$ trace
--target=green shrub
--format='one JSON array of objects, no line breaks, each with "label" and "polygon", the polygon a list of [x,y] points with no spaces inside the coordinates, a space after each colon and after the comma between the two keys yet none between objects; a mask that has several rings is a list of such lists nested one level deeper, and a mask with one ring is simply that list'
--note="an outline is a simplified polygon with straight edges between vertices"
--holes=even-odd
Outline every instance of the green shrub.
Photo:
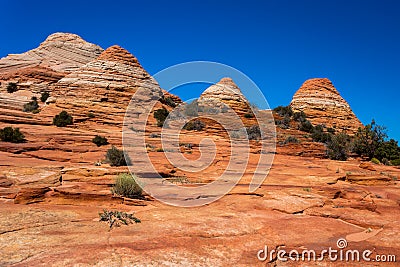
[{"label": "green shrub", "polygon": [[331,134],[335,134],[335,129],[333,128],[327,128],[327,132]]},{"label": "green shrub", "polygon": [[391,160],[390,163],[395,166],[400,166],[400,157],[399,159]]},{"label": "green shrub", "polygon": [[291,107],[289,106],[279,106],[275,108],[272,110],[278,114],[278,115],[282,117],[289,116],[289,117],[293,116],[293,111]]},{"label": "green shrub", "polygon": [[367,157],[371,159],[374,157],[380,157],[376,153],[385,141],[386,137],[387,139],[386,129],[385,127],[377,125],[373,119],[371,123],[367,125],[363,128],[359,128],[355,136],[354,141],[354,147],[353,151],[359,155]]},{"label": "green shrub", "polygon": [[101,137],[103,136],[96,135],[92,140],[92,142],[98,146],[98,147],[109,144],[107,138],[105,137]]},{"label": "green shrub", "polygon": [[381,161],[381,163],[387,166],[391,166],[391,165],[390,161],[386,158],[383,158]]},{"label": "green shrub", "polygon": [[16,83],[11,82],[9,83],[8,84],[6,89],[8,93],[13,93],[17,91],[18,90],[17,85]]},{"label": "green shrub", "polygon": [[249,119],[254,117],[254,114],[250,112],[246,113],[244,115],[245,118]]},{"label": "green shrub", "polygon": [[248,137],[249,140],[260,140],[261,138],[261,133],[260,129],[258,125],[252,125],[254,126],[246,127],[246,130]]},{"label": "green shrub", "polygon": [[289,117],[291,116],[285,115],[282,120],[277,120],[276,119],[275,124],[278,126],[283,129],[288,129],[290,126],[291,118]]},{"label": "green shrub", "polygon": [[380,161],[376,158],[372,158],[371,161],[372,163],[376,164],[380,164]]},{"label": "green shrub", "polygon": [[122,223],[123,224],[126,225],[134,223],[138,223],[142,222],[136,217],[132,214],[124,212],[116,211],[109,211],[105,209],[104,208],[103,213],[99,213],[100,221],[103,222],[107,222],[109,225],[110,229],[112,229],[112,227],[120,227]]},{"label": "green shrub", "polygon": [[119,175],[118,175],[112,188],[112,193],[121,196],[131,198],[141,198],[142,196],[142,189],[136,181],[137,178],[127,173],[123,173]]},{"label": "green shrub", "polygon": [[164,97],[160,99],[160,102],[164,104],[173,108],[175,108],[177,105],[173,100],[171,97]]},{"label": "green shrub", "polygon": [[87,115],[88,118],[95,118],[95,114],[91,112],[88,112]]},{"label": "green shrub", "polygon": [[64,127],[68,125],[72,125],[73,124],[73,120],[72,116],[65,111],[63,111],[61,112],[53,118],[53,124],[57,126],[58,127]]},{"label": "green shrub", "polygon": [[328,143],[327,146],[327,155],[330,159],[337,160],[347,160],[348,156],[350,140],[350,138],[347,134],[343,133],[339,133],[338,135],[334,135]]},{"label": "green shrub", "polygon": [[329,143],[327,142],[331,141],[332,135],[329,133],[324,132],[324,129],[322,125],[318,125],[316,126],[315,126],[312,132],[311,136],[314,142]]},{"label": "green shrub", "polygon": [[111,148],[107,150],[106,156],[106,160],[110,163],[111,166],[126,166],[131,164],[131,161],[128,155],[123,152],[125,151],[117,149],[115,146],[112,146]]},{"label": "green shrub", "polygon": [[19,128],[6,127],[0,130],[0,138],[2,141],[16,143],[20,143],[25,141],[25,137],[23,133],[20,132]]},{"label": "green shrub", "polygon": [[302,111],[300,112],[295,112],[293,115],[293,120],[298,122],[302,122],[306,121],[306,114]]},{"label": "green shrub", "polygon": [[50,96],[51,95],[47,92],[43,92],[42,91],[41,96],[40,98],[41,102],[45,103],[46,101]]},{"label": "green shrub", "polygon": [[312,133],[314,128],[310,121],[306,120],[301,122],[300,121],[299,129],[300,131],[309,132],[307,133]]},{"label": "green shrub", "polygon": [[191,131],[191,130],[202,131],[205,127],[205,123],[202,121],[198,119],[187,122],[184,126],[183,129]]},{"label": "green shrub", "polygon": [[398,145],[398,142],[393,139],[388,140],[390,141],[385,141],[381,143],[378,147],[375,152],[374,157],[380,160],[381,161],[385,158],[389,160],[400,158],[400,149]]},{"label": "green shrub", "polygon": [[294,143],[298,143],[300,142],[296,137],[292,136],[289,136],[285,139],[284,144]]},{"label": "green shrub", "polygon": [[157,125],[158,127],[162,127],[163,126],[165,121],[169,114],[168,110],[163,107],[163,108],[155,110],[154,113],[154,117],[157,121]]},{"label": "green shrub", "polygon": [[400,147],[398,146],[398,142],[393,139],[387,140],[386,128],[382,126],[377,125],[373,119],[371,123],[367,125],[363,128],[359,128],[354,138],[353,152],[354,152],[361,156],[367,157],[370,159],[375,158],[383,163],[383,160],[386,159],[385,163],[389,163],[392,161],[400,158]]},{"label": "green shrub", "polygon": [[39,106],[37,100],[37,98],[36,97],[32,97],[31,102],[24,104],[23,109],[24,112],[33,112],[37,110],[38,110]]}]

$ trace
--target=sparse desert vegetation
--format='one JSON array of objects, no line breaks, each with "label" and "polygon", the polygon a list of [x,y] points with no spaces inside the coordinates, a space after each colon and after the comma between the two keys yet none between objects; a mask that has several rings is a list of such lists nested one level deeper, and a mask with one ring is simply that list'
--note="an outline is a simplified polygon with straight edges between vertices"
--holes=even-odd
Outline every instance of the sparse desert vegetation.
[{"label": "sparse desert vegetation", "polygon": [[142,196],[142,189],[137,182],[134,176],[131,175],[127,173],[123,173],[119,175],[118,175],[112,188],[112,193],[121,196],[131,198],[141,198]]},{"label": "sparse desert vegetation", "polygon": [[107,138],[102,136],[96,135],[92,140],[92,142],[98,146],[98,147],[103,146],[109,144]]},{"label": "sparse desert vegetation", "polygon": [[[0,254],[0,266],[20,266],[142,265],[217,266],[290,264],[272,258],[270,263],[258,261],[256,253],[266,245],[270,248],[322,248],[335,247],[338,237],[346,238],[350,248],[364,242],[377,253],[400,253],[397,240],[399,215],[398,210],[400,150],[397,141],[389,138],[386,129],[373,121],[363,126],[330,80],[323,78],[308,79],[298,88],[287,106],[280,106],[273,110],[251,108],[251,101],[259,101],[257,96],[245,97],[246,87],[240,79],[215,76],[215,84],[205,85],[196,95],[197,99],[186,105],[178,96],[163,91],[162,85],[145,70],[138,59],[127,50],[117,45],[104,49],[73,34],[59,33],[50,36],[31,52],[1,59],[0,110],[0,235],[4,240]],[[240,180],[228,193],[214,202],[220,188],[231,184],[236,175]],[[172,134],[174,126],[185,123],[184,129]],[[352,91],[342,79],[340,90]],[[231,112],[237,112],[241,121],[231,120]],[[189,89],[182,96],[186,102],[193,91]],[[173,146],[163,141],[173,134]],[[127,113],[127,103],[133,103],[131,113]],[[165,122],[169,114],[178,121]],[[212,117],[226,119],[226,126]],[[325,257],[320,265],[331,264]],[[354,261],[353,265],[360,266],[364,263]],[[258,162],[266,158],[274,162]],[[309,235],[317,229],[319,235]],[[146,66],[152,62],[142,60]],[[189,208],[194,203],[200,207]],[[212,143],[203,142],[207,137]],[[134,103],[132,96],[138,97]]]},{"label": "sparse desert vegetation", "polygon": [[6,89],[8,93],[13,93],[17,91],[18,89],[17,84],[13,82],[9,82],[6,88]]},{"label": "sparse desert vegetation", "polygon": [[100,221],[103,222],[107,222],[109,225],[110,230],[114,227],[119,227],[122,225],[128,225],[134,223],[141,223],[140,219],[139,219],[133,215],[134,214],[118,211],[110,211],[105,209],[102,213],[99,213]]},{"label": "sparse desert vegetation", "polygon": [[108,149],[105,158],[106,156],[106,161],[110,163],[111,166],[126,166],[131,165],[131,161],[128,155],[124,153],[124,151],[119,149],[114,146],[113,146],[109,149]]},{"label": "sparse desert vegetation", "polygon": [[162,127],[163,126],[165,121],[169,114],[168,110],[167,109],[163,107],[163,108],[155,110],[154,113],[154,117],[157,121],[157,125],[158,127]]},{"label": "sparse desert vegetation", "polygon": [[20,128],[6,127],[2,129],[0,129],[0,140],[5,142],[20,143],[24,142],[25,141],[25,137],[23,133],[18,129]]},{"label": "sparse desert vegetation", "polygon": [[73,123],[73,117],[66,111],[61,111],[60,113],[53,118],[53,124],[58,127],[64,127],[68,125],[72,125]]}]

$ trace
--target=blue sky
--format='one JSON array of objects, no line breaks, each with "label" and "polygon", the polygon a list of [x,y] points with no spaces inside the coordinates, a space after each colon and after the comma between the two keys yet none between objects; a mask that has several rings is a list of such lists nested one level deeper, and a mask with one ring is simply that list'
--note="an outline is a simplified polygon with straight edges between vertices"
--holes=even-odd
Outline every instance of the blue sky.
[{"label": "blue sky", "polygon": [[[400,72],[400,1],[341,0],[329,1],[310,0],[242,1],[113,1],[7,1],[1,1],[0,32],[1,39],[0,58],[10,53],[19,53],[34,48],[50,34],[58,31],[75,33],[104,48],[117,43],[135,55],[151,75],[171,65],[196,60],[214,61],[229,65],[245,73],[261,88],[271,107],[289,104],[292,96],[305,80],[316,77],[330,78],[341,94],[350,104],[354,112],[364,124],[369,123],[373,117],[378,123],[387,127],[390,137],[400,140],[399,82]],[[181,91],[183,98],[190,98],[194,93]]]}]

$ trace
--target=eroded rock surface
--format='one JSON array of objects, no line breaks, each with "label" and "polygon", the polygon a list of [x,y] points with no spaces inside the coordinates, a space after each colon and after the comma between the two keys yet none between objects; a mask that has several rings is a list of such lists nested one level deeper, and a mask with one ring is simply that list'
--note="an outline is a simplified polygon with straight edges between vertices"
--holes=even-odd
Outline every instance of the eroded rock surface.
[{"label": "eroded rock surface", "polygon": [[348,104],[339,93],[330,80],[325,78],[314,78],[306,81],[294,95],[290,105],[294,111],[302,111],[307,115],[307,119],[311,121],[315,125],[322,124],[328,127],[334,128],[338,131],[344,131],[350,134],[354,134],[362,124],[353,112]]},{"label": "eroded rock surface", "polygon": [[[35,76],[35,71],[39,72],[37,76],[48,76],[51,78],[54,72],[66,73],[71,72],[94,59],[100,55],[103,49],[97,45],[87,42],[77,35],[69,33],[54,33],[47,37],[47,39],[36,48],[21,54],[11,54],[5,57],[0,60],[0,75],[6,77],[11,78],[11,73],[15,73],[15,79],[19,78],[23,80],[24,77],[28,78],[31,75]],[[49,70],[48,75],[40,74],[40,70],[45,70]]]},{"label": "eroded rock surface", "polygon": [[[21,108],[36,92],[24,89],[13,94],[0,94],[0,128],[7,126],[20,127],[28,142],[16,144],[0,142],[0,266],[261,266],[303,266],[304,262],[284,262],[274,259],[269,263],[257,260],[257,252],[267,244],[270,249],[283,248],[287,251],[309,249],[321,250],[336,246],[337,239],[347,237],[349,249],[371,250],[375,253],[400,255],[400,247],[398,243],[400,191],[399,187],[400,169],[391,166],[373,165],[354,159],[339,161],[324,159],[324,144],[314,142],[302,132],[294,129],[278,129],[277,140],[281,144],[289,135],[297,137],[300,143],[279,145],[268,177],[255,192],[249,193],[249,185],[257,166],[260,155],[260,141],[250,141],[249,158],[242,178],[228,195],[209,205],[192,208],[184,208],[167,206],[147,196],[143,199],[128,199],[113,195],[111,189],[117,175],[130,171],[125,167],[113,167],[103,161],[106,151],[113,145],[121,148],[123,114],[132,96],[140,87],[147,93],[140,96],[142,102],[137,106],[138,114],[150,99],[165,95],[180,104],[180,99],[162,91],[133,55],[119,46],[113,46],[49,87],[53,91],[51,103],[41,105],[39,114],[21,112]],[[186,159],[196,160],[201,156],[200,143],[205,138],[211,138],[217,149],[214,160],[200,174],[182,171],[171,164],[163,152],[161,141],[161,128],[157,126],[154,117],[150,115],[146,130],[146,152],[163,179],[181,186],[199,186],[213,181],[223,173],[229,163],[231,155],[230,141],[220,126],[208,123],[203,131],[182,130],[179,139],[179,151]],[[343,119],[349,110],[329,81],[314,81],[320,89],[311,99],[313,113],[325,115],[319,119],[308,116],[316,125],[330,119],[336,120],[336,128],[345,127],[356,119]],[[254,124],[254,118],[245,118],[249,105],[233,81],[225,78],[202,94],[203,101],[220,100],[238,112],[245,125]],[[104,209],[132,212],[143,222],[110,230],[107,224],[99,221],[99,213]],[[61,128],[51,125],[53,116],[64,109],[74,116],[74,125]],[[97,134],[108,138],[109,145],[98,147],[91,141]],[[324,112],[314,108],[322,102],[321,93],[331,97]],[[56,63],[54,71],[69,71],[68,63]],[[156,108],[172,109],[158,100]],[[333,266],[326,258],[319,266]],[[365,262],[352,262],[352,266],[364,266]],[[311,96],[314,82],[307,86]],[[58,42],[56,36],[49,39]]]},{"label": "eroded rock surface", "polygon": [[100,121],[122,125],[122,121],[129,103],[133,95],[140,89],[142,102],[136,104],[135,108],[138,113],[143,112],[142,106],[148,105],[150,101],[161,98],[162,92],[158,84],[143,68],[135,57],[126,50],[118,46],[112,46],[107,49],[96,59],[83,66],[74,72],[61,79],[55,86],[54,93],[57,99],[56,106],[62,109],[68,110],[76,116],[87,117],[87,113],[92,113]]},{"label": "eroded rock surface", "polygon": [[249,112],[250,105],[247,99],[242,93],[240,89],[234,82],[230,77],[223,78],[217,83],[207,88],[200,96],[198,102],[203,105],[211,107],[216,107],[221,106],[222,108],[224,104],[232,108],[236,112],[240,115]]}]

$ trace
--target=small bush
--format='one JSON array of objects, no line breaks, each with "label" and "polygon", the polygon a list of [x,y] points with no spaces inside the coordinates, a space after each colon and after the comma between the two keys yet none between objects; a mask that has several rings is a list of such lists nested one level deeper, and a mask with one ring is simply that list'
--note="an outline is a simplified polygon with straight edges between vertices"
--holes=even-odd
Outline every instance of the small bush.
[{"label": "small bush", "polygon": [[386,144],[389,146],[385,148],[381,147],[386,143],[385,141],[387,137],[386,127],[382,126],[376,124],[374,120],[372,120],[371,124],[367,124],[364,128],[359,128],[357,132],[354,137],[354,145],[353,152],[357,153],[358,155],[368,157],[368,159],[376,158],[381,160],[384,157],[390,159],[391,153],[387,153],[388,148],[390,151],[394,145],[396,151],[398,148],[397,144]]},{"label": "small bush", "polygon": [[92,142],[98,146],[98,147],[109,144],[107,138],[105,137],[101,137],[103,136],[96,135],[92,140]]},{"label": "small bush", "polygon": [[45,103],[46,101],[50,96],[51,95],[47,92],[43,92],[42,91],[41,96],[40,98],[41,102]]},{"label": "small bush", "polygon": [[347,160],[348,156],[349,149],[350,137],[344,133],[340,133],[340,134],[332,136],[332,139],[328,142],[327,147],[327,155],[330,159],[337,160]]},{"label": "small bush", "polygon": [[121,223],[125,225],[131,224],[134,223],[138,223],[142,222],[136,217],[132,214],[126,213],[127,212],[113,211],[109,211],[105,209],[104,208],[103,213],[99,213],[100,221],[109,223],[109,226],[111,230],[113,226],[117,227],[121,226]]},{"label": "small bush", "polygon": [[117,149],[115,146],[112,146],[111,148],[107,150],[106,156],[106,160],[110,163],[111,166],[126,166],[131,164],[131,161],[128,155],[123,152],[125,151]]},{"label": "small bush", "polygon": [[311,136],[314,142],[328,143],[331,139],[332,137],[330,133],[325,133],[322,125],[317,125],[313,130]]},{"label": "small bush", "polygon": [[380,161],[376,158],[372,158],[371,161],[372,163],[376,164],[380,164]]},{"label": "small bush", "polygon": [[7,89],[6,87],[8,93],[13,93],[17,91],[18,90],[17,85],[18,84],[10,82],[9,84],[8,82]]},{"label": "small bush", "polygon": [[183,129],[191,131],[191,130],[202,131],[205,127],[205,123],[198,119],[187,122],[184,126]]},{"label": "small bush", "polygon": [[88,118],[95,118],[95,114],[91,112],[88,112],[87,115]]},{"label": "small bush", "polygon": [[333,128],[327,128],[327,132],[331,134],[335,134],[335,129]]},{"label": "small bush", "polygon": [[400,159],[394,159],[396,160],[391,160],[390,163],[395,166],[400,166]]},{"label": "small bush", "polygon": [[142,196],[142,189],[136,181],[136,177],[131,175],[127,173],[123,173],[118,175],[112,188],[112,193],[121,196],[131,198],[141,198]]},{"label": "small bush", "polygon": [[390,141],[385,141],[379,144],[379,145],[374,154],[375,155],[373,156],[381,161],[385,158],[389,160],[400,158],[400,147],[398,146],[398,142],[393,139],[388,140]]},{"label": "small bush", "polygon": [[58,127],[64,127],[68,125],[72,125],[73,124],[73,120],[72,116],[65,111],[63,111],[59,113],[61,114],[56,115],[53,119],[53,124],[57,126]]},{"label": "small bush", "polygon": [[300,112],[295,112],[293,115],[293,120],[298,122],[302,122],[306,121],[306,114],[302,111]]},{"label": "small bush", "polygon": [[33,112],[37,110],[38,110],[39,106],[37,100],[37,98],[36,97],[32,97],[31,102],[24,104],[23,109],[24,112]]},{"label": "small bush", "polygon": [[254,114],[249,112],[247,113],[245,113],[244,116],[245,118],[249,119],[254,117]]},{"label": "small bush", "polygon": [[246,127],[246,129],[249,141],[250,140],[260,140],[261,138],[261,133],[260,129],[258,125],[252,125],[254,126]]},{"label": "small bush", "polygon": [[19,128],[6,127],[0,130],[0,138],[2,141],[16,143],[20,143],[25,141],[25,137],[23,133],[20,132]]},{"label": "small bush", "polygon": [[294,143],[298,143],[300,142],[297,138],[292,136],[289,136],[285,139],[284,144]]},{"label": "small bush", "polygon": [[387,158],[383,158],[381,162],[383,162],[381,163],[387,166],[390,166],[391,164],[389,160]]},{"label": "small bush", "polygon": [[309,132],[307,133],[312,133],[314,128],[310,121],[306,120],[302,122],[300,122],[299,129],[300,131]]},{"label": "small bush", "polygon": [[157,121],[157,125],[158,127],[162,127],[163,126],[165,121],[169,114],[168,110],[163,107],[163,108],[155,110],[154,113],[154,117]]},{"label": "small bush", "polygon": [[273,109],[273,111],[275,111],[278,115],[282,117],[289,116],[289,117],[293,116],[293,111],[291,107],[289,106],[279,106]]},{"label": "small bush", "polygon": [[278,126],[283,129],[288,129],[290,126],[291,118],[289,117],[291,116],[285,115],[282,120],[277,120],[276,119],[275,124]]},{"label": "small bush", "polygon": [[170,97],[163,98],[165,97],[161,98],[160,102],[164,104],[173,108],[174,108],[178,105],[173,101],[174,100]]}]

